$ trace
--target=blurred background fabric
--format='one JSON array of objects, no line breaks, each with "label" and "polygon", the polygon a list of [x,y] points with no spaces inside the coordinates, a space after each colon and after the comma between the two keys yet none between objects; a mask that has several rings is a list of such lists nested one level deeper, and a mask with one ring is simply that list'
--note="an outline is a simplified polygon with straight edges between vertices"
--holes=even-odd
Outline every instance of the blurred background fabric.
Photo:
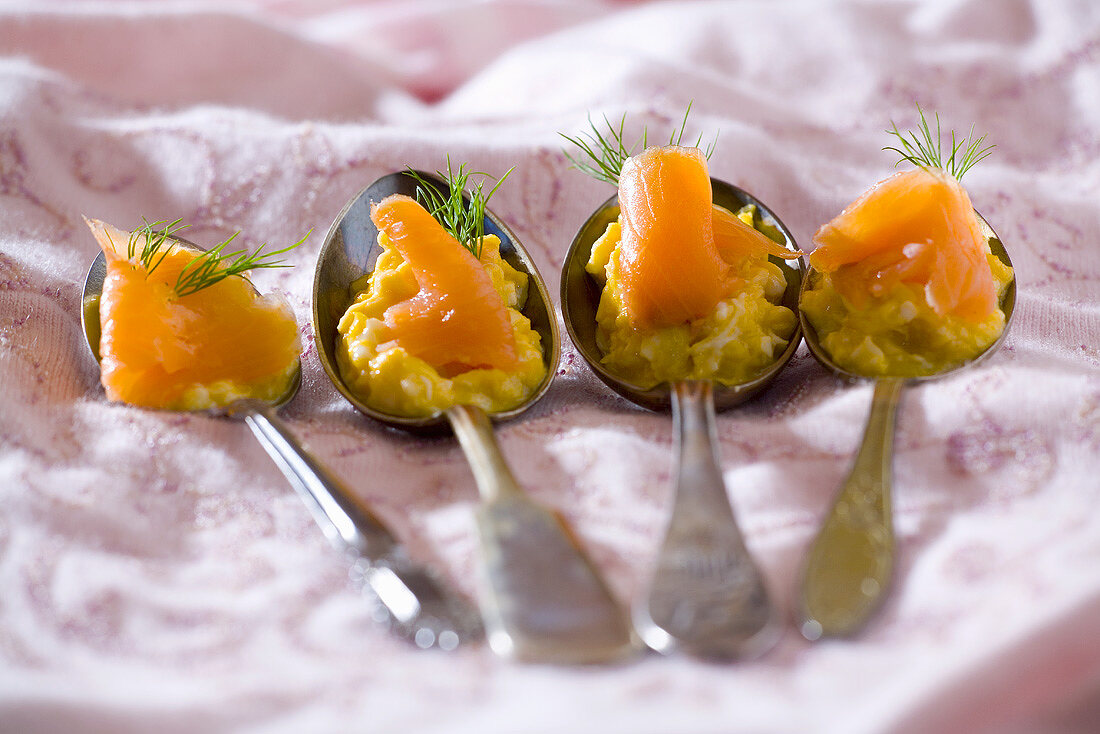
[{"label": "blurred background fabric", "polygon": [[[1100,4],[1075,0],[596,2],[536,0],[279,0],[247,2],[44,2],[0,3],[0,733],[315,732],[722,734],[740,732],[1087,734],[1100,728],[1100,96]],[[834,380],[802,349],[780,379],[758,399],[718,416],[723,474],[749,543],[788,622],[781,644],[759,661],[722,665],[651,654],[611,667],[564,668],[507,664],[479,645],[450,654],[416,652],[386,634],[309,515],[242,424],[208,417],[141,410],[106,402],[80,327],[80,285],[97,249],[81,214],[133,229],[143,218],[190,222],[189,239],[212,244],[241,229],[244,245],[288,244],[313,229],[288,269],[256,272],[257,286],[285,294],[296,311],[305,347],[302,392],[282,413],[296,434],[392,526],[414,555],[473,596],[475,486],[455,441],[414,438],[373,424],[340,398],[318,363],[308,318],[313,266],[326,231],[347,200],[380,175],[408,166],[435,171],[449,158],[497,176],[516,166],[491,206],[525,242],[555,295],[563,257],[578,226],[614,190],[570,168],[560,135],[585,131],[588,117],[625,118],[629,136],[666,134],[694,101],[686,135],[719,136],[710,171],[765,200],[809,250],[814,230],[894,168],[885,128],[913,126],[918,103],[964,134],[972,125],[998,148],[965,178],[972,199],[1012,252],[1018,283],[1016,320],[1004,350],[980,367],[909,389],[901,407],[895,466],[896,586],[882,612],[857,639],[806,643],[789,620],[800,561],[849,465],[869,407],[871,386]],[[545,401],[497,432],[521,482],[537,500],[561,512],[624,603],[642,593],[670,505],[671,417],[633,408],[594,379],[565,339],[561,372]]]}]

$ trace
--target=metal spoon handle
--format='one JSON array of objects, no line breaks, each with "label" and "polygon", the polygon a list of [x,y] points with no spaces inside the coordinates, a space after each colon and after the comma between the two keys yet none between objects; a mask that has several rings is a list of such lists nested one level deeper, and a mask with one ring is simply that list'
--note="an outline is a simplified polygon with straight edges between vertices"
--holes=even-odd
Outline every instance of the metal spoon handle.
[{"label": "metal spoon handle", "polygon": [[648,599],[635,612],[636,621],[645,642],[663,653],[677,647],[693,654],[718,658],[742,658],[760,655],[778,639],[779,626],[759,571],[747,550],[728,498],[718,461],[712,384],[708,381],[684,381],[673,384],[672,395],[677,448],[676,488],[673,508],[666,535],[658,556]]},{"label": "metal spoon handle", "polygon": [[846,636],[858,632],[879,605],[890,582],[894,553],[891,500],[893,444],[897,408],[904,384],[904,379],[889,378],[876,381],[870,414],[862,442],[850,473],[840,489],[831,510],[809,552],[804,572],[798,621],[802,634],[811,640],[826,636]]},{"label": "metal spoon handle", "polygon": [[485,412],[473,406],[459,405],[447,410],[447,416],[464,452],[483,500],[489,502],[507,497],[524,496],[501,452],[493,432],[492,424]]},{"label": "metal spoon handle", "polygon": [[386,527],[308,453],[268,405],[243,400],[231,410],[242,418],[305,504],[317,523],[334,546],[347,550],[356,557],[356,574],[381,602],[379,621],[388,623],[397,632],[424,648],[436,645],[444,649],[453,649],[459,642],[480,634],[480,624],[466,602],[445,590],[432,572],[411,560]]},{"label": "metal spoon handle", "polygon": [[310,455],[291,433],[285,423],[271,409],[252,405],[242,416],[255,436],[299,495],[326,536],[336,547],[346,547],[359,556],[382,557],[392,552],[397,543],[390,533],[375,516],[353,499],[350,493]]},{"label": "metal spoon handle", "polygon": [[555,663],[602,663],[619,658],[635,649],[635,638],[627,619],[600,575],[556,514],[530,500],[516,482],[499,449],[488,416],[476,407],[459,405],[446,413],[467,457],[483,500],[476,516],[480,538],[483,588],[481,607],[490,645],[497,654],[532,662]]}]

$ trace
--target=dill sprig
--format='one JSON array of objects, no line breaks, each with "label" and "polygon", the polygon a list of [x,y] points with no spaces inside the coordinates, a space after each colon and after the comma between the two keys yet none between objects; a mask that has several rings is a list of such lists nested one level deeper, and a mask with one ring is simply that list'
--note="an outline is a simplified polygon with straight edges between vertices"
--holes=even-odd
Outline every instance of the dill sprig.
[{"label": "dill sprig", "polygon": [[[171,222],[161,221],[150,223],[143,217],[144,226],[130,233],[127,249],[128,259],[133,260],[136,255],[144,266],[148,274],[152,273],[167,255],[170,250],[169,239],[174,239],[174,235],[188,226],[181,224],[182,219],[177,219]],[[144,243],[139,253],[137,248],[139,239]],[[169,247],[164,246],[169,243]]]},{"label": "dill sprig", "polygon": [[[417,182],[417,199],[429,212],[455,239],[480,260],[484,230],[485,210],[488,202],[515,167],[510,169],[501,176],[486,194],[484,180],[470,184],[470,176],[493,177],[483,172],[467,171],[465,162],[455,172],[448,155],[446,172],[436,171],[437,175],[447,183],[447,190],[445,194],[431,182],[426,180],[409,166],[405,172]],[[469,205],[464,200],[468,195]]]},{"label": "dill sprig", "polygon": [[[559,133],[565,139],[580,149],[584,155],[575,157],[568,151],[563,151],[573,167],[594,178],[617,186],[623,164],[632,155],[637,143],[633,146],[627,146],[624,141],[623,134],[626,116],[624,112],[617,129],[604,114],[603,118],[608,130],[606,137],[592,120],[591,113],[587,117],[592,133],[584,132],[575,137]],[[643,146],[646,138],[643,131]]]},{"label": "dill sprig", "polygon": [[[627,145],[624,136],[626,114],[624,113],[616,127],[604,114],[603,119],[607,129],[606,133],[602,132],[589,114],[588,121],[591,132],[585,131],[574,137],[562,133],[558,134],[579,149],[583,155],[574,156],[567,150],[562,151],[573,167],[594,178],[617,186],[623,165],[638,149],[645,150],[648,146],[648,129],[644,127],[640,139],[632,145]],[[681,145],[693,102],[689,102],[678,131],[675,127],[670,135],[668,145]],[[718,133],[703,152],[708,160],[713,153],[718,137]],[[693,147],[702,147],[702,138],[701,132]]]},{"label": "dill sprig", "polygon": [[957,139],[954,130],[950,131],[951,138],[950,150],[945,153],[943,145],[940,119],[937,111],[935,115],[935,135],[933,136],[927,117],[918,102],[917,109],[921,119],[916,132],[912,131],[905,133],[900,132],[895,123],[891,122],[892,129],[885,131],[899,140],[901,147],[887,146],[882,149],[897,152],[901,157],[895,166],[907,161],[921,167],[932,167],[942,169],[961,181],[962,176],[976,164],[990,155],[995,145],[981,146],[987,135],[975,138],[973,124],[968,137]]},{"label": "dill sprig", "polygon": [[[177,297],[187,296],[207,288],[224,279],[254,269],[291,267],[282,260],[273,259],[301,245],[310,236],[311,230],[298,241],[282,249],[265,251],[266,242],[251,253],[243,249],[225,253],[226,248],[240,235],[239,231],[211,249],[197,253],[180,272],[173,289]],[[182,220],[149,222],[143,218],[144,225],[131,233],[128,245],[128,254],[131,259],[137,256],[150,275],[169,253],[177,234],[189,226],[181,224]],[[138,240],[144,243],[138,252]]]},{"label": "dill sprig", "polygon": [[294,249],[304,243],[311,231],[293,244],[277,250],[264,251],[266,243],[261,244],[254,252],[250,253],[243,249],[228,253],[223,251],[240,233],[235,233],[224,242],[198,255],[180,272],[175,288],[176,294],[182,297],[204,289],[230,276],[239,275],[249,270],[291,267],[282,260],[272,259]]}]

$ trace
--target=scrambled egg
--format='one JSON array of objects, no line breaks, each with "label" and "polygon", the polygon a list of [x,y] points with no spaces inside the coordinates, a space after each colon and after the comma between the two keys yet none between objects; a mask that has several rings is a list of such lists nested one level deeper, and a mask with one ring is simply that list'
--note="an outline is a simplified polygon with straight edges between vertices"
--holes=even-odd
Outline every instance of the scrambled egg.
[{"label": "scrambled egg", "polygon": [[[621,289],[612,254],[620,244],[621,230],[619,222],[612,222],[594,245],[586,271],[604,284],[597,315],[597,344],[604,354],[602,364],[619,376],[643,388],[679,379],[713,379],[727,385],[746,382],[766,369],[784,350],[798,322],[792,310],[780,305],[787,284],[781,268],[764,259],[754,259],[733,267],[730,273],[743,281],[736,294],[719,302],[706,316],[684,324],[650,329],[634,329],[621,306]],[[779,233],[766,225],[754,224],[755,206],[746,206],[736,213],[739,218],[780,243],[784,241]]]},{"label": "scrambled egg", "polygon": [[[821,344],[837,365],[850,372],[868,376],[914,377],[933,374],[957,366],[978,355],[998,338],[1005,326],[1005,313],[998,307],[982,322],[974,323],[949,314],[940,316],[929,306],[919,285],[899,283],[885,296],[870,296],[865,308],[857,309],[837,291],[828,274],[813,271],[809,284],[801,299],[800,307],[817,333]],[[987,250],[987,259],[1001,300],[1009,283],[1013,281],[1013,271]]]},{"label": "scrambled egg", "polygon": [[382,232],[378,240],[382,250],[373,272],[362,282],[353,283],[353,289],[362,290],[340,320],[337,359],[343,380],[367,405],[378,411],[406,417],[427,417],[459,404],[475,405],[490,413],[515,408],[532,394],[546,374],[538,333],[533,330],[528,319],[518,310],[526,301],[528,288],[527,275],[513,268],[501,258],[497,236],[487,235],[482,240],[481,261],[507,308],[512,325],[520,367],[514,374],[498,369],[473,369],[453,375],[442,375],[435,367],[398,346],[383,319],[384,312],[391,306],[415,296],[419,289],[410,268]]},{"label": "scrambled egg", "polygon": [[223,380],[207,384],[195,384],[187,388],[176,402],[166,408],[170,410],[197,411],[232,405],[236,400],[251,399],[274,403],[286,394],[300,367],[296,359],[284,371],[261,382],[253,383],[243,383],[233,380]]}]

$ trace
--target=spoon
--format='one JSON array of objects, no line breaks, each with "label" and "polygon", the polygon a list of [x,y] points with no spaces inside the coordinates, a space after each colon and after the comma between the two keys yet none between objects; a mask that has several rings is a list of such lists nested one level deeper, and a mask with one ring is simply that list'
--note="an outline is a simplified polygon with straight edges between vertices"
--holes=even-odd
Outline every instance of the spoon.
[{"label": "spoon", "polygon": [[[529,499],[516,482],[495,441],[489,416],[475,406],[459,405],[433,416],[412,419],[371,408],[345,384],[336,362],[337,324],[354,297],[352,282],[373,271],[379,252],[376,229],[370,218],[370,207],[393,193],[416,197],[417,181],[404,172],[383,176],[351,199],[330,228],[318,260],[313,293],[313,321],[319,357],[334,385],[356,409],[384,424],[418,434],[438,434],[450,427],[458,439],[470,465],[483,501],[476,514],[481,546],[481,608],[490,647],[499,655],[532,662],[571,663],[601,662],[620,658],[636,648],[634,632],[606,585],[558,517]],[[493,413],[492,420],[515,418],[537,401],[548,389],[559,362],[559,333],[550,300],[534,262],[507,227],[486,208],[484,232],[501,238],[500,254],[513,267],[529,275],[529,295],[522,310],[541,337],[547,374],[531,396],[515,408]],[[416,173],[445,193],[447,184],[432,174]]]},{"label": "spoon", "polygon": [[[815,358],[832,373],[846,380],[875,379],[870,413],[862,441],[849,474],[839,489],[833,505],[808,553],[801,582],[801,596],[796,613],[800,632],[808,639],[849,636],[858,632],[880,605],[890,584],[894,561],[894,544],[891,502],[893,446],[897,407],[906,384],[936,379],[985,360],[1002,345],[1013,317],[1016,289],[1014,277],[999,303],[1007,321],[999,337],[981,353],[967,362],[931,375],[916,377],[874,377],[849,371],[836,364],[823,347],[816,331],[800,309],[799,315],[808,348]],[[1011,268],[1011,261],[1001,241],[986,221],[979,215],[992,254]],[[803,293],[811,279],[809,275],[803,282]]]},{"label": "spoon", "polygon": [[[252,399],[240,399],[224,407],[195,412],[243,420],[297,493],[330,542],[354,560],[352,575],[370,590],[378,603],[374,616],[377,621],[420,648],[454,649],[461,643],[479,637],[482,631],[473,611],[463,599],[446,590],[434,572],[412,561],[390,531],[302,446],[275,412],[295,396],[301,384],[300,361],[283,395],[271,402]],[[92,262],[83,287],[81,321],[91,353],[99,362],[100,324],[99,303],[106,275],[106,261],[102,251]],[[202,252],[202,247],[173,235],[178,244]]]},{"label": "spoon", "polygon": [[[717,457],[715,411],[734,407],[762,391],[791,359],[801,339],[798,326],[784,351],[765,372],[748,381],[728,386],[707,380],[683,380],[647,388],[620,377],[601,363],[602,353],[596,342],[596,314],[602,289],[584,270],[594,243],[619,215],[618,196],[612,196],[588,218],[579,230],[566,257],[561,278],[561,301],[567,330],[577,350],[602,382],[629,401],[654,411],[672,410],[677,447],[676,486],[673,508],[647,597],[634,607],[634,623],[646,644],[659,652],[669,652],[678,647],[691,654],[718,659],[752,658],[765,653],[778,639],[782,628],[758,568],[748,552],[730,504]],[[751,203],[762,217],[784,234],[788,249],[797,249],[792,234],[766,206],[739,187],[711,178],[714,202],[734,212]],[[787,284],[782,304],[795,311],[802,269],[779,258],[771,259],[782,268]]]}]

